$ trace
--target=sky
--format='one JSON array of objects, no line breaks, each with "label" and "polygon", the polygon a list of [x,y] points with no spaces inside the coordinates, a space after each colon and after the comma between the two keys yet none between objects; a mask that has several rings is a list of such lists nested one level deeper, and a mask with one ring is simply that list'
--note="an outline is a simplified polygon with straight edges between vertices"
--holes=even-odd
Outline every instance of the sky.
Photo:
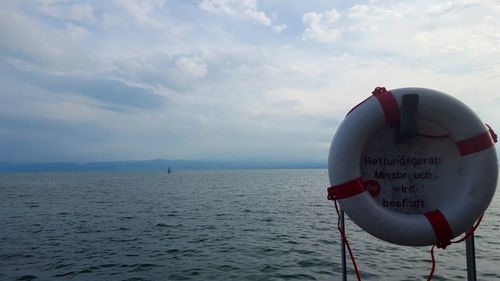
[{"label": "sky", "polygon": [[123,0],[94,1],[40,0],[36,1],[0,1],[0,162],[83,162],[156,159],[204,159],[234,161],[326,161],[330,144],[336,129],[349,109],[370,95],[375,86],[384,86],[390,89],[405,87],[423,87],[445,92],[463,101],[484,121],[500,132],[500,2],[467,0],[450,1],[430,0],[417,1],[247,0]]}]

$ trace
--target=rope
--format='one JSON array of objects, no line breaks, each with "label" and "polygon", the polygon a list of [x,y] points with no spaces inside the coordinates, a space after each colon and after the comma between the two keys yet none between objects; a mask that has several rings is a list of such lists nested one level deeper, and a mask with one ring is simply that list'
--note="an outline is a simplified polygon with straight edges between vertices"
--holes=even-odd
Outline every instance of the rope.
[{"label": "rope", "polygon": [[473,235],[475,231],[478,227],[484,215],[484,212],[478,219],[475,225],[461,238],[457,240],[453,241],[449,241],[449,243],[446,243],[446,246],[440,246],[443,244],[438,243],[432,246],[431,251],[431,257],[432,265],[430,273],[428,278],[427,281],[431,281],[435,270],[436,262],[434,254],[434,250],[436,246],[439,248],[445,249],[447,245],[453,244],[457,244],[462,242],[473,236]]},{"label": "rope", "polygon": [[[441,241],[432,246],[431,253],[432,267],[427,281],[431,281],[435,270],[436,263],[435,259],[434,252],[435,247],[445,249],[448,245],[460,243],[466,240],[472,236],[479,225],[484,215],[484,212],[478,219],[475,225],[460,239],[453,241]],[[488,124],[485,124],[487,127],[492,140],[496,144],[498,140],[498,137],[493,130]],[[450,135],[435,136],[422,134],[417,134],[418,136],[430,138],[446,138]]]},{"label": "rope", "polygon": [[498,139],[498,137],[495,133],[493,129],[487,124],[484,125],[486,125],[488,129],[492,139],[494,143],[497,143]]},{"label": "rope", "polygon": [[[431,253],[431,259],[432,265],[430,273],[428,277],[427,281],[431,281],[433,277],[435,271],[436,265],[436,261],[434,251],[435,247],[445,249],[447,245],[460,243],[471,237],[479,226],[482,220],[484,212],[478,219],[474,226],[461,238],[457,240],[453,241],[449,241],[448,243],[439,242],[432,246],[430,253]],[[348,241],[345,233],[341,226],[340,216],[340,212],[338,207],[337,200],[333,200],[336,211],[338,218],[337,224],[338,230],[348,250],[349,255],[354,268],[355,273],[358,281],[361,281],[361,276],[354,257],[352,250]]]},{"label": "rope", "polygon": [[[430,273],[428,277],[427,281],[431,281],[433,277],[435,271],[436,265],[436,261],[434,251],[435,247],[445,249],[448,245],[453,244],[457,244],[462,242],[471,237],[479,226],[482,220],[484,212],[478,219],[474,226],[461,238],[457,240],[453,241],[443,241],[439,242],[432,246],[430,253],[431,253],[431,259],[432,265]],[[338,207],[337,200],[333,200],[337,214],[338,218],[337,224],[338,230],[346,246],[353,265],[356,276],[358,281],[361,281],[361,276],[354,257],[352,250],[348,241],[345,233],[341,226],[340,216],[340,212]]]},{"label": "rope", "polygon": [[341,226],[340,216],[340,212],[337,204],[337,200],[333,200],[337,214],[338,218],[337,224],[338,230],[341,235],[342,239],[348,250],[356,275],[358,281],[361,281],[361,277],[351,248],[344,231]]},{"label": "rope", "polygon": [[430,138],[439,139],[448,138],[451,136],[449,135],[430,135],[421,133],[417,133],[417,136],[421,137]]},{"label": "rope", "polygon": [[427,281],[431,281],[435,270],[436,263],[434,253],[434,249],[436,245],[433,245],[431,249],[431,255],[432,263],[432,267],[428,278]]}]

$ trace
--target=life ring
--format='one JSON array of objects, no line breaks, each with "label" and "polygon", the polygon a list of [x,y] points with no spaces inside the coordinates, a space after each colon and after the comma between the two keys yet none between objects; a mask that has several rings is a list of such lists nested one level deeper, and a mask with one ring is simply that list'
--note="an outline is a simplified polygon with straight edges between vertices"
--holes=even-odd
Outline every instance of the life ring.
[{"label": "life ring", "polygon": [[[341,207],[354,222],[367,232],[380,239],[399,245],[418,246],[432,245],[446,242],[468,231],[474,223],[484,212],[492,200],[496,187],[498,175],[498,167],[493,138],[488,129],[474,113],[471,109],[458,100],[446,94],[433,90],[422,88],[403,88],[387,91],[383,88],[377,88],[372,96],[351,110],[337,130],[331,144],[328,163],[329,178],[331,186],[328,190],[329,199],[338,201]],[[431,121],[446,129],[450,137],[456,144],[457,151],[460,155],[463,169],[459,175],[459,185],[449,199],[433,211],[420,214],[404,214],[386,208],[375,201],[368,191],[361,177],[361,154],[372,133],[386,126],[397,123],[399,118],[399,108],[404,94],[417,94],[419,98],[417,119]]]}]

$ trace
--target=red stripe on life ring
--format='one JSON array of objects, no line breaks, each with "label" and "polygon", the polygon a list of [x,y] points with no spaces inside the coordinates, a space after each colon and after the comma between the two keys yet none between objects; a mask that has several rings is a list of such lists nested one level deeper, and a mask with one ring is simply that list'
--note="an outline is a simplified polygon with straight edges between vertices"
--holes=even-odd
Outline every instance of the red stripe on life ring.
[{"label": "red stripe on life ring", "polygon": [[484,133],[474,137],[457,142],[456,144],[458,148],[460,154],[463,156],[475,153],[489,148],[493,146],[494,146],[494,142],[490,133],[488,131]]},{"label": "red stripe on life ring", "polygon": [[453,234],[449,224],[446,218],[438,209],[434,211],[430,212],[424,214],[428,220],[431,224],[437,239],[437,246],[443,248],[444,248],[450,244],[450,240],[453,238]]},{"label": "red stripe on life ring", "polygon": [[364,187],[363,182],[361,178],[358,178],[351,181],[343,183],[338,185],[332,186],[327,189],[328,193],[328,199],[331,200],[338,200],[348,198],[359,194],[366,191]]},{"label": "red stripe on life ring", "polygon": [[391,92],[382,87],[378,87],[371,93],[376,97],[380,104],[384,112],[386,122],[391,124],[394,126],[398,126],[400,118],[400,113],[398,104]]}]

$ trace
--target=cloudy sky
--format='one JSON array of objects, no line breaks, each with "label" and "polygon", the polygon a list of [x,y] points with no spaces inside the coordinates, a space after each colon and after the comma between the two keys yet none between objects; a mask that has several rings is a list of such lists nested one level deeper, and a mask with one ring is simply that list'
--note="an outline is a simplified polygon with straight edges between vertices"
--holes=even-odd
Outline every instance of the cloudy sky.
[{"label": "cloudy sky", "polygon": [[393,88],[416,86],[437,89],[459,98],[477,112],[484,121],[500,132],[500,1],[400,1],[270,0],[216,0],[86,1],[40,0],[36,1],[0,1],[0,162],[38,162],[71,161],[78,162],[164,158],[169,159],[265,160],[282,161],[326,161],[331,138],[346,112],[378,86]]}]

